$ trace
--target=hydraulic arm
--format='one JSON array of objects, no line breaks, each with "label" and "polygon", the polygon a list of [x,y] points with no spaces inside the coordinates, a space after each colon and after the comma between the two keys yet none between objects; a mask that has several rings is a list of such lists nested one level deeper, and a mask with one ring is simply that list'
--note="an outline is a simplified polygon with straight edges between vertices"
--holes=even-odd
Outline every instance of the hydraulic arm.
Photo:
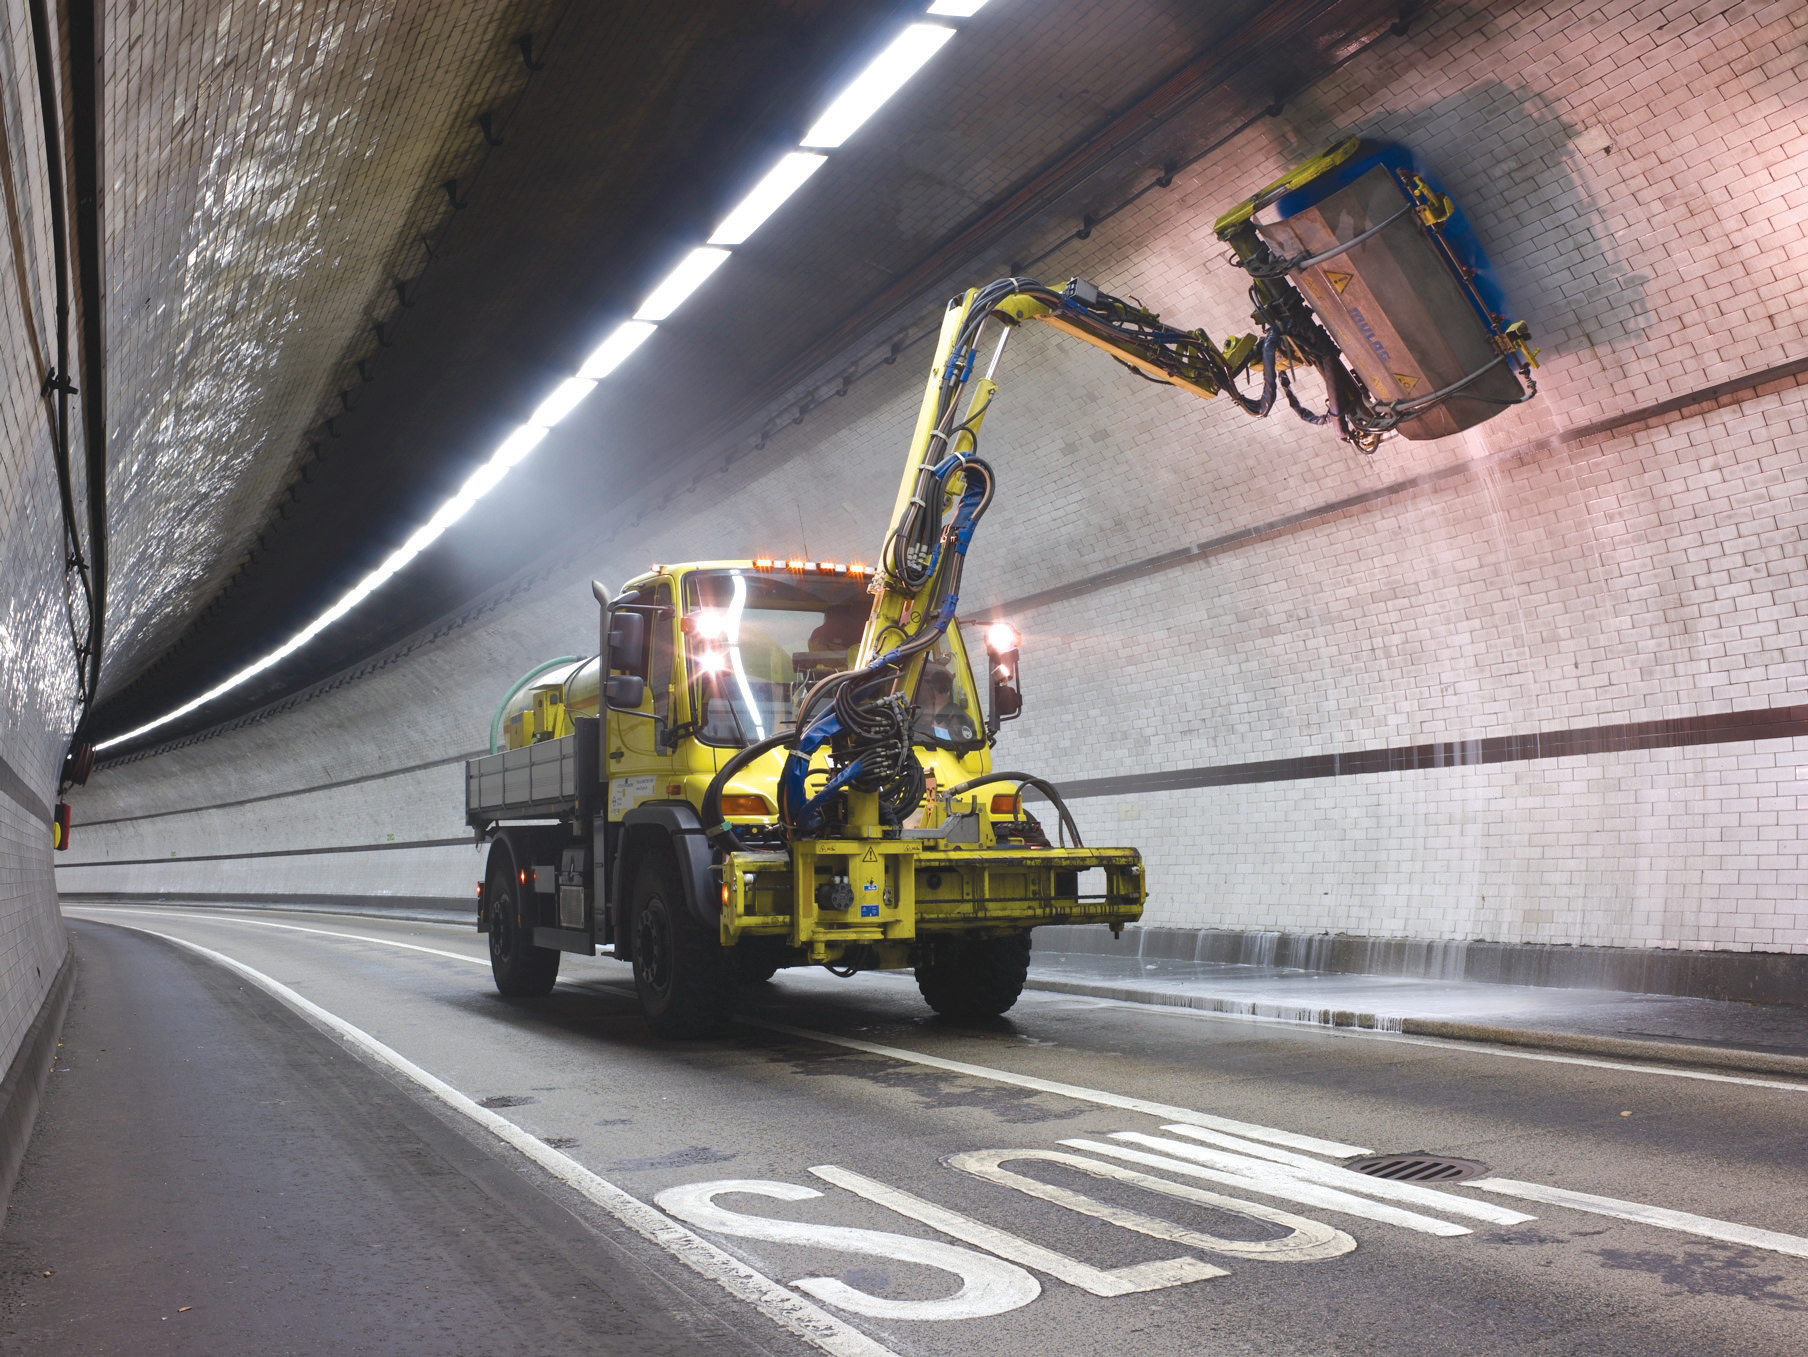
[{"label": "hydraulic arm", "polygon": [[[922,771],[911,750],[912,704],[924,656],[954,621],[966,551],[995,491],[994,471],[978,454],[980,428],[997,393],[996,369],[1013,329],[1036,320],[1103,350],[1145,378],[1211,397],[1225,395],[1251,416],[1267,416],[1279,395],[1308,423],[1335,426],[1342,439],[1368,452],[1392,429],[1417,438],[1451,433],[1535,394],[1526,326],[1510,319],[1481,249],[1456,206],[1404,148],[1351,139],[1332,147],[1219,219],[1216,233],[1232,248],[1231,261],[1249,274],[1253,317],[1263,330],[1216,343],[1202,330],[1179,330],[1145,307],[1075,278],[1059,292],[1024,277],[1002,279],[955,298],[946,311],[874,583],[872,611],[853,668],[819,682],[800,705],[780,787],[780,819],[794,837],[845,831],[875,835],[902,820],[924,797]],[[1309,410],[1294,391],[1291,373],[1314,369],[1324,385],[1326,409]],[[832,770],[824,786],[810,790],[811,763],[826,746]],[[1260,394],[1239,391],[1238,378],[1258,368]],[[973,376],[989,342],[983,376]]]}]

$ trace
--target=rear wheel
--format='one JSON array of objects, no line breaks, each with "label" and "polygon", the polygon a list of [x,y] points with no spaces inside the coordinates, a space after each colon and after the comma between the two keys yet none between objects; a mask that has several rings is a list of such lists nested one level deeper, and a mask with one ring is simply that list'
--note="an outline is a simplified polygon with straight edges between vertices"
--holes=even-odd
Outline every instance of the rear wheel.
[{"label": "rear wheel", "polygon": [[732,1019],[735,1003],[736,969],[733,955],[702,928],[692,916],[677,879],[677,872],[667,852],[655,849],[641,856],[632,897],[633,965],[637,993],[644,1016],[656,1036],[691,1037],[717,1032]]},{"label": "rear wheel", "polygon": [[922,998],[940,1015],[956,1020],[970,1021],[994,1018],[1008,1011],[1017,1002],[1026,980],[1031,945],[1028,933],[988,939],[939,938],[928,944],[914,971]]},{"label": "rear wheel", "polygon": [[507,853],[494,854],[484,894],[489,924],[488,937],[493,976],[498,992],[507,997],[533,997],[548,994],[556,983],[561,957],[559,950],[536,947],[532,942],[532,930],[535,922],[528,893],[522,888]]}]

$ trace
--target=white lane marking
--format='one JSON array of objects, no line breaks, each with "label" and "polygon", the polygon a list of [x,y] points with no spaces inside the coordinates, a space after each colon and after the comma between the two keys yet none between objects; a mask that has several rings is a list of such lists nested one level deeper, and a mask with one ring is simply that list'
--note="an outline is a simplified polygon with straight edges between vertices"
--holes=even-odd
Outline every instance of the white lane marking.
[{"label": "white lane marking", "polygon": [[1462,1187],[1478,1188],[1506,1195],[1754,1247],[1808,1259],[1808,1238],[1795,1236],[1665,1208],[1593,1195],[1544,1185],[1499,1178],[1483,1178],[1463,1182]]},{"label": "white lane marking", "polygon": [[1223,1269],[1186,1256],[1112,1269],[1098,1268],[839,1166],[821,1164],[810,1169],[813,1174],[890,1210],[1018,1264],[1035,1269],[1093,1295],[1106,1298],[1165,1288],[1229,1274]]},{"label": "white lane marking", "polygon": [[120,925],[173,942],[245,977],[363,1054],[405,1076],[542,1167],[635,1231],[741,1301],[748,1302],[775,1323],[834,1357],[899,1357],[893,1351],[781,1286],[490,1110],[363,1031],[267,975],[235,959],[183,938],[137,925]]},{"label": "white lane marking", "polygon": [[1443,1237],[1451,1237],[1473,1233],[1468,1228],[1291,1177],[1278,1169],[1270,1175],[1262,1175],[1257,1161],[1250,1161],[1250,1171],[1238,1172],[1216,1169],[1166,1156],[1083,1138],[1062,1139],[1061,1144],[1265,1195]]},{"label": "white lane marking", "polygon": [[[1212,1252],[1261,1261],[1316,1261],[1352,1252],[1357,1247],[1353,1237],[1326,1224],[1238,1198],[1231,1198],[1113,1164],[1053,1150],[1023,1148],[966,1152],[946,1158],[950,1167],[1141,1234]],[[1227,1239],[1198,1232],[1164,1220],[1090,1198],[1086,1194],[1006,1171],[1001,1164],[1025,1160],[1047,1162],[1219,1210],[1287,1228],[1289,1235],[1261,1241]]]},{"label": "white lane marking", "polygon": [[1237,1015],[1106,998],[1063,996],[1051,991],[1030,992],[1051,995],[1050,1001],[1073,1007],[1114,1006],[1134,1008],[1144,1013],[1182,1019],[1213,1022],[1278,1024],[1290,1031],[1331,1039],[1381,1042],[1539,1062],[1565,1064],[1640,1074],[1715,1082],[1808,1093],[1808,1083],[1795,1083],[1687,1069],[1676,1069],[1525,1050],[1481,1043],[1415,1036],[1358,1028],[1337,1028],[1257,1015]]},{"label": "white lane marking", "polygon": [[[1685,1069],[1675,1069],[1516,1049],[1505,1047],[1351,1028],[1327,1028],[1252,1015],[1233,1015],[1096,997],[1057,996],[1049,1001],[1072,1007],[1116,1006],[1169,1017],[1229,1023],[1279,1023],[1290,1030],[1336,1039],[1375,1041],[1546,1063],[1556,1063],[1639,1074],[1808,1093],[1808,1083],[1795,1083]],[[153,917],[178,917],[204,921],[226,921],[312,933],[425,952],[478,965],[488,965],[485,959],[375,937],[313,929],[225,915],[180,915],[158,911]],[[64,912],[82,915],[99,912],[143,914],[142,910],[112,909],[102,906],[68,906]],[[1348,1157],[1370,1153],[1365,1149],[1342,1147],[1332,1157]],[[746,1018],[741,1022],[783,1031],[798,1031]],[[420,926],[449,928],[455,925],[424,921]]]},{"label": "white lane marking", "polygon": [[[1188,1109],[966,1063],[746,1017],[737,1020],[744,1024],[1022,1087],[1211,1128],[1337,1158],[1350,1158],[1372,1153],[1369,1149],[1207,1114]],[[487,967],[488,960],[381,938],[235,917],[230,922],[371,943],[435,955]],[[219,916],[159,913],[158,918],[181,918],[202,922],[218,922]],[[132,910],[104,910],[98,912],[140,914]],[[85,914],[96,907],[82,907]]]},{"label": "white lane marking", "polygon": [[1524,1224],[1537,1218],[1485,1202],[1456,1196],[1423,1186],[1373,1177],[1198,1127],[1174,1124],[1161,1129],[1220,1147],[1215,1151],[1161,1137],[1132,1132],[1113,1132],[1111,1138],[1131,1141],[1161,1152],[1238,1172],[1252,1160],[1267,1161],[1272,1170],[1362,1195],[1410,1203],[1438,1211],[1502,1225]]},{"label": "white lane marking", "polygon": [[[389,939],[228,915],[200,915],[158,910],[152,917],[158,919],[179,919],[207,923],[225,922],[370,943],[418,952],[481,966],[489,966],[489,959]],[[86,906],[65,911],[85,916],[94,913],[117,913],[143,917],[144,911]]]},{"label": "white lane marking", "polygon": [[693,1226],[731,1236],[841,1251],[917,1264],[953,1273],[962,1280],[954,1295],[930,1300],[890,1299],[861,1291],[834,1277],[805,1277],[792,1284],[836,1307],[873,1318],[919,1321],[968,1320],[987,1317],[1021,1308],[1040,1296],[1040,1285],[1032,1274],[1007,1261],[938,1241],[874,1230],[746,1215],[715,1205],[715,1196],[741,1192],[791,1202],[822,1197],[816,1189],[780,1181],[733,1179],[688,1184],[659,1192],[654,1200],[662,1209]]},{"label": "white lane marking", "polygon": [[[1808,1239],[1643,1204],[1596,1196],[1559,1188],[1504,1179],[1492,1178],[1466,1182],[1465,1187],[1478,1187],[1528,1200],[1534,1200],[1728,1241],[1742,1243],[1795,1256],[1808,1257]],[[1098,1101],[1136,1111],[1148,1111],[1155,1115],[1189,1119],[1183,1125],[1168,1125],[1162,1129],[1191,1135],[1186,1126],[1202,1126],[1237,1132],[1255,1139],[1254,1131],[1267,1130],[1224,1119],[1133,1099],[1029,1078],[906,1051],[756,1020],[742,1019],[751,1025],[914,1062],[1055,1093],[1086,1101]],[[1564,1056],[1510,1050],[1486,1046],[1366,1032],[1336,1030],[1320,1034],[1387,1040],[1406,1044],[1498,1055],[1506,1057],[1674,1077],[1682,1077],[1793,1091],[1808,1091],[1808,1086],[1682,1070],[1671,1070]],[[201,922],[226,921],[340,938],[417,951],[477,965],[486,965],[488,960],[392,940],[223,915],[196,915],[158,912],[157,918],[180,918]],[[1283,1132],[1270,1132],[1260,1138],[1340,1158],[1354,1157],[1370,1153],[1367,1149],[1336,1144]],[[124,925],[175,941],[236,967],[241,965],[186,940],[135,925]],[[142,915],[145,911],[80,905],[64,911],[84,916],[101,913]],[[1230,1016],[1161,1008],[1166,1015],[1223,1020]],[[1124,1001],[1099,999],[1092,1002],[1149,1008]],[[1128,1153],[1106,1146],[1098,1146],[1108,1153],[1118,1153],[1128,1158]],[[293,994],[272,979],[268,983],[285,994]],[[298,1004],[309,1003],[294,994]],[[1371,1186],[1363,1190],[1377,1196]],[[1458,1226],[1455,1233],[1468,1233]],[[487,1109],[477,1109],[489,1115]],[[547,1153],[557,1155],[547,1147]]]},{"label": "white lane marking", "polygon": [[908,1050],[741,1016],[741,1024],[1001,1083],[1166,1119],[1194,1124],[1336,1158],[1360,1157],[1373,1152],[1369,1149],[1208,1114],[1153,1101],[1020,1074]]}]

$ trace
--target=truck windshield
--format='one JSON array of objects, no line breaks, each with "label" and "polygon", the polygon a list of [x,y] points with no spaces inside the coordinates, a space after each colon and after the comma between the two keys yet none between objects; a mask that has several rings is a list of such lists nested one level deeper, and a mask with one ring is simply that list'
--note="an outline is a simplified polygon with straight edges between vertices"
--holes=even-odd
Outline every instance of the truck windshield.
[{"label": "truck windshield", "polygon": [[685,636],[693,713],[699,739],[707,743],[740,746],[764,739],[793,720],[799,698],[819,679],[848,668],[856,653],[871,606],[864,579],[854,577],[774,575],[750,570],[728,569],[692,572],[685,580]]}]

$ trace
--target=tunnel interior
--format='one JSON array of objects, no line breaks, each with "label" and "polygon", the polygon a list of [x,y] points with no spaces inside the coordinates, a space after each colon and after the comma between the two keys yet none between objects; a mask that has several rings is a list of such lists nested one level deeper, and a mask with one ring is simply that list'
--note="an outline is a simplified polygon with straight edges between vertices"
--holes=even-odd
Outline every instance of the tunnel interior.
[{"label": "tunnel interior", "polygon": [[[1359,1009],[1380,980],[1449,985],[1424,1022],[1487,1022],[1508,985],[1531,1029],[1589,1003],[1738,1001],[1787,1026],[1807,1003],[1808,599],[1798,576],[1808,515],[1808,128],[1802,16],[1789,5],[1133,0],[702,0],[674,5],[0,2],[0,675],[0,1064],[0,1176],[19,1172],[76,975],[65,909],[264,910],[458,924],[498,966],[505,887],[530,951],[633,958],[646,1012],[659,944],[638,875],[724,911],[774,966],[914,970],[924,979],[1028,926],[1004,905],[956,937],[960,796],[970,797],[976,850],[1135,853],[1013,868],[1037,903],[1030,982],[1259,1015]],[[903,682],[921,748],[882,789],[847,700],[811,771],[804,719],[861,688],[841,679],[932,624],[891,553],[912,485],[944,514],[920,540],[959,616]],[[569,794],[482,796],[560,741],[591,744]],[[866,831],[892,867],[796,846]],[[796,720],[757,780],[730,758]],[[847,914],[844,943],[812,944],[803,913]],[[984,484],[983,524],[936,537]],[[1293,975],[1324,987],[1298,1004],[1262,986]],[[95,952],[95,976],[138,964],[117,941]],[[984,459],[923,482],[914,470],[960,454]],[[975,294],[972,349],[947,328]],[[864,750],[868,780],[823,789]],[[705,1322],[659,1342],[726,1342]],[[643,845],[673,825],[670,862]]]}]

